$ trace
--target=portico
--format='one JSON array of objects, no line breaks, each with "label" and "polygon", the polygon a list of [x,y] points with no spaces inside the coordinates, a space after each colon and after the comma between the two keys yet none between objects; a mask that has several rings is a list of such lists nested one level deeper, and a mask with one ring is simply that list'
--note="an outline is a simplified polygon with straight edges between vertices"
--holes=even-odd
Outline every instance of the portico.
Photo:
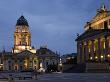
[{"label": "portico", "polygon": [[77,56],[78,60],[78,63],[94,62],[110,62],[110,27],[109,29],[110,25],[110,13],[106,7],[104,6],[106,5],[102,5],[100,8],[100,10],[99,8],[95,17],[93,17],[93,18],[89,23],[88,21],[84,28],[85,30],[85,32],[79,36],[79,34],[76,40],[77,42],[77,46],[78,58]]}]

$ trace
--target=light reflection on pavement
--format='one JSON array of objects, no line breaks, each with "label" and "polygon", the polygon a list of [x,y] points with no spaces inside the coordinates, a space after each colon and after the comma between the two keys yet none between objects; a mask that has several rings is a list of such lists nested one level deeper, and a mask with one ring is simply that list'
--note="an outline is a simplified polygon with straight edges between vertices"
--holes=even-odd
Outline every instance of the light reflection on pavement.
[{"label": "light reflection on pavement", "polygon": [[[23,80],[13,81],[16,82],[110,82],[110,73],[51,73],[53,74],[48,74],[38,75],[38,79],[36,80]],[[1,82],[9,82],[7,81],[0,81]]]},{"label": "light reflection on pavement", "polygon": [[52,74],[40,75],[38,77],[38,80],[54,80],[52,81],[57,80],[61,80],[65,82],[68,81],[66,82],[70,81],[74,81],[81,82],[79,81],[91,82],[95,81],[98,82],[98,81],[102,82],[100,81],[105,82],[110,82],[110,73],[56,73]]}]

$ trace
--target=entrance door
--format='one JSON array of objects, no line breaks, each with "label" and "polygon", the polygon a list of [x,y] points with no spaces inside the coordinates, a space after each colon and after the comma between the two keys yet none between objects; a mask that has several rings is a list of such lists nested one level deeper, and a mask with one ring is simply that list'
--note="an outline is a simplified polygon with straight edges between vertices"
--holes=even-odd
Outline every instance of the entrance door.
[{"label": "entrance door", "polygon": [[108,24],[106,20],[104,23],[104,28],[107,29],[108,28]]},{"label": "entrance door", "polygon": [[18,66],[16,64],[14,67],[14,70],[18,70]]}]

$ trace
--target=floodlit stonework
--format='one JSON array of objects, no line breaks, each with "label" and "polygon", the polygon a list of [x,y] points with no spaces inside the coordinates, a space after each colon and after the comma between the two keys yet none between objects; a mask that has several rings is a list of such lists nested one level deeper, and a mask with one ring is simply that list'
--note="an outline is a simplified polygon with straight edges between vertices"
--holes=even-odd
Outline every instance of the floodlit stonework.
[{"label": "floodlit stonework", "polygon": [[95,17],[93,17],[93,18],[89,23],[88,21],[84,28],[85,30],[85,32],[83,34],[79,35],[78,36],[76,40],[77,42],[77,46],[78,58],[77,56],[78,63],[94,62],[110,62],[110,12],[106,7],[105,5],[102,5],[98,10]]},{"label": "floodlit stonework", "polygon": [[[14,34],[14,47],[12,48],[12,52],[6,52],[5,50],[2,52],[0,52],[0,71],[24,71],[31,70],[38,71],[40,68],[40,64],[42,64],[42,68],[46,71],[47,69],[57,71],[59,63],[59,55],[56,53],[55,53],[47,48],[41,48],[37,50],[33,47],[31,45],[31,34],[29,30],[29,26],[27,20],[23,17],[25,16],[22,16],[17,20],[16,27]],[[55,66],[56,69],[51,69],[53,68],[49,66]]]},{"label": "floodlit stonework", "polygon": [[31,47],[31,34],[29,30],[29,26],[27,20],[23,17],[25,16],[21,16],[17,21],[16,25],[16,29],[14,33],[14,44],[13,53],[18,53],[25,50],[28,50],[33,53],[36,53],[36,50],[35,49]]}]

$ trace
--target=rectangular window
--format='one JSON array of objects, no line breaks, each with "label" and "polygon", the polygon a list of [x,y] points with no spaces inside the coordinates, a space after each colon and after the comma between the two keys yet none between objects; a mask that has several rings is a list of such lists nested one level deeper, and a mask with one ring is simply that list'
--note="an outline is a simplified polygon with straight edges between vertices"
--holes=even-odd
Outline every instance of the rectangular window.
[{"label": "rectangular window", "polygon": [[20,70],[22,70],[22,66],[20,66]]},{"label": "rectangular window", "polygon": [[105,41],[103,44],[103,48],[105,49]]},{"label": "rectangular window", "polygon": [[9,70],[11,70],[11,66],[9,66]]},{"label": "rectangular window", "polygon": [[17,70],[17,66],[15,66],[15,70]]},{"label": "rectangular window", "polygon": [[35,59],[34,61],[35,65],[37,62]]},{"label": "rectangular window", "polygon": [[103,29],[103,23],[100,23],[99,26],[100,29]]},{"label": "rectangular window", "polygon": [[3,59],[1,59],[1,64],[3,64]]},{"label": "rectangular window", "polygon": [[34,65],[34,69],[37,69],[36,65],[35,67]]},{"label": "rectangular window", "polygon": [[108,28],[108,22],[106,21],[104,21],[104,27],[105,29]]},{"label": "rectangular window", "polygon": [[18,60],[15,60],[15,64],[17,61]]},{"label": "rectangular window", "polygon": [[109,26],[110,24],[110,18],[109,20]]},{"label": "rectangular window", "polygon": [[46,66],[48,66],[48,62],[46,62]]},{"label": "rectangular window", "polygon": [[21,62],[22,62],[22,60],[18,60]]},{"label": "rectangular window", "polygon": [[8,63],[11,63],[11,61],[8,61]]},{"label": "rectangular window", "polygon": [[108,40],[109,47],[110,49],[110,36]]},{"label": "rectangular window", "polygon": [[93,49],[95,52],[96,50],[96,44],[94,44]]},{"label": "rectangular window", "polygon": [[53,66],[55,64],[53,61]]},{"label": "rectangular window", "polygon": [[88,48],[88,52],[90,52],[90,50],[91,46],[89,44]]}]

